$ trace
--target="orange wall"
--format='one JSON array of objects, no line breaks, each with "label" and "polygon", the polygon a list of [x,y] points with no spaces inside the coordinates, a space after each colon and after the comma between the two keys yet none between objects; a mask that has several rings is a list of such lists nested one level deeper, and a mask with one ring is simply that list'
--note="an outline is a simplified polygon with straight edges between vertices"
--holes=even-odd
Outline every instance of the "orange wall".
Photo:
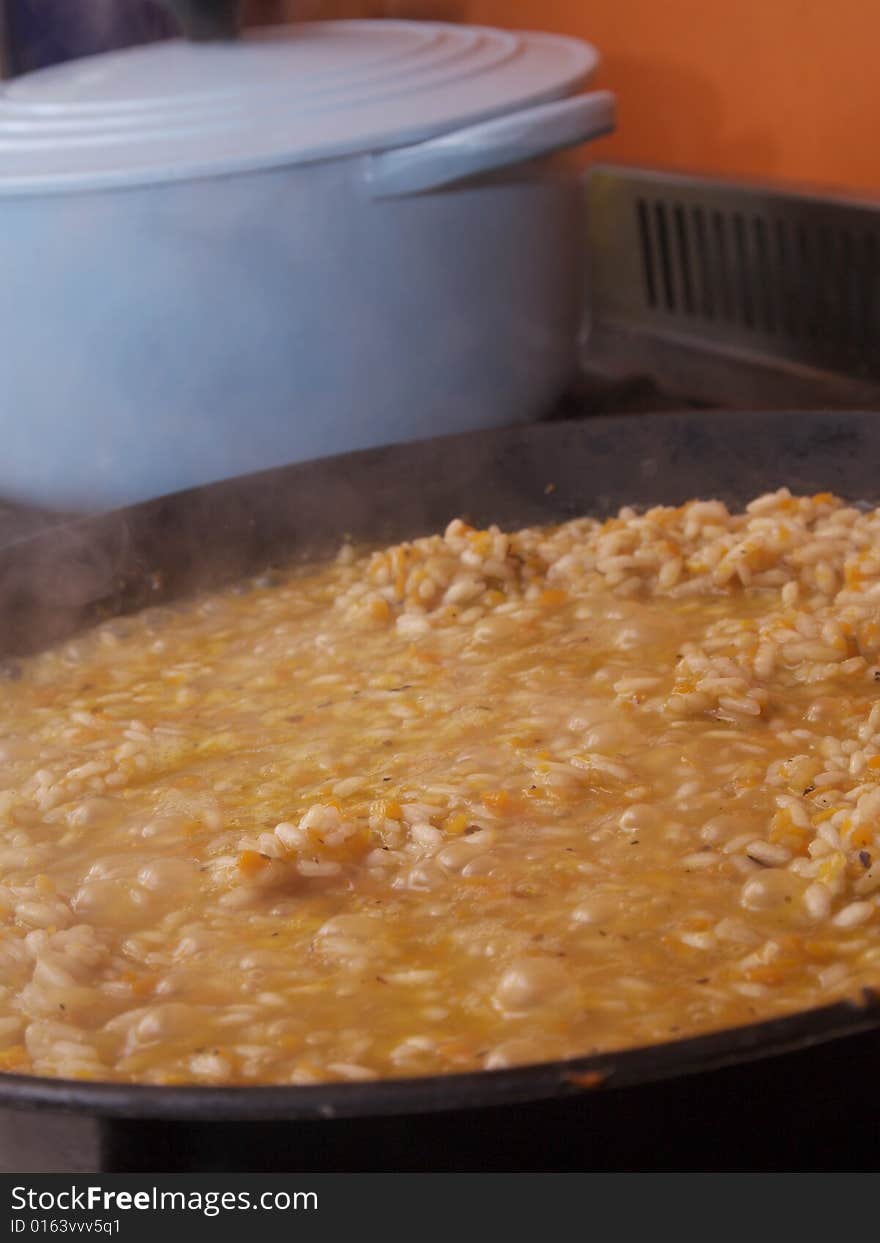
[{"label": "orange wall", "polygon": [[549,30],[578,35],[595,43],[604,56],[599,82],[618,92],[619,133],[591,148],[597,158],[800,183],[880,196],[880,0],[245,0],[257,19],[380,16],[423,18]]},{"label": "orange wall", "polygon": [[617,91],[620,103],[618,134],[593,148],[598,158],[784,180],[880,195],[880,3],[876,0],[589,0],[462,0],[462,18],[466,21],[577,34],[594,42],[604,55],[600,83]]}]

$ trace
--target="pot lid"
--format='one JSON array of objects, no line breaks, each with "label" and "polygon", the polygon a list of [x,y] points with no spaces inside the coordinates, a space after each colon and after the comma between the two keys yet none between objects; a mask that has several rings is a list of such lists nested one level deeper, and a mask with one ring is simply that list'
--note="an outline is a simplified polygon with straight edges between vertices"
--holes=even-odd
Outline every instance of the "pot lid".
[{"label": "pot lid", "polygon": [[29,192],[132,185],[328,159],[417,142],[484,118],[568,95],[584,83],[598,64],[597,52],[583,41],[559,36],[438,23],[375,20],[310,23],[250,31],[238,42],[200,44],[174,40],[97,55],[34,72],[5,83],[0,91],[0,192]]}]

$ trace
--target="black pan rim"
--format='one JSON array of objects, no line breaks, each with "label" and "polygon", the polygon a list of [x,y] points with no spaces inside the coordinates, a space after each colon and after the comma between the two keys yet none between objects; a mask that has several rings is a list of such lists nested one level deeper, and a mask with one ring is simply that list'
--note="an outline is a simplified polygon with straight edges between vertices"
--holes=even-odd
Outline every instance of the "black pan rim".
[{"label": "black pan rim", "polygon": [[338,1082],[299,1086],[280,1084],[220,1086],[176,1085],[162,1086],[136,1083],[61,1079],[0,1072],[0,1107],[82,1113],[99,1117],[187,1121],[244,1121],[323,1120],[446,1112],[461,1109],[534,1103],[602,1091],[632,1088],[668,1079],[708,1073],[729,1066],[768,1059],[829,1043],[847,1036],[880,1031],[880,995],[866,989],[846,1000],[768,1020],[682,1039],[560,1061],[532,1064],[508,1069],[408,1078],[388,1078],[365,1082]]}]

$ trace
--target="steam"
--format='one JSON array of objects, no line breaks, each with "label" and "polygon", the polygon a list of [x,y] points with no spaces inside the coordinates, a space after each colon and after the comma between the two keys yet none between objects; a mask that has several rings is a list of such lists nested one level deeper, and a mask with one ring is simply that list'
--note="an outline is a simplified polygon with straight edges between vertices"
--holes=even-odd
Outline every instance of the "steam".
[{"label": "steam", "polygon": [[[350,169],[328,166],[164,183],[131,190],[12,198],[2,204],[10,236],[42,236],[41,264],[54,276],[49,300],[27,265],[11,264],[0,293],[34,350],[7,353],[7,386],[23,396],[7,447],[21,466],[20,496],[90,510],[299,458],[456,431],[487,421],[486,412],[500,408],[512,424],[540,415],[569,374],[582,271],[567,241],[579,228],[580,196],[513,173],[410,203],[350,203]],[[124,513],[76,522],[0,555],[0,651],[33,650],[105,615],[203,590],[291,556],[332,555],[347,534],[363,542],[392,542],[442,528],[455,516],[514,526],[554,516],[544,488],[560,482],[515,434],[490,433],[440,447],[400,446],[271,472],[261,479],[222,484]],[[175,21],[156,0],[6,0],[30,59],[25,68],[178,33]],[[519,261],[508,263],[507,185],[520,176]],[[481,289],[494,290],[488,337],[472,295]],[[314,256],[327,256],[346,281],[316,279]],[[407,358],[418,359],[421,379],[413,389]],[[0,491],[11,496],[16,481],[7,477]],[[466,254],[457,243],[478,231]],[[33,356],[49,358],[52,366],[34,367]],[[547,248],[532,243],[546,233]]]},{"label": "steam", "polygon": [[786,462],[785,481],[798,493],[828,488],[843,496],[875,494],[876,416],[810,413],[749,415],[723,412],[615,418],[502,429],[376,449],[281,468],[196,489],[117,512],[80,520],[0,550],[0,653],[7,657],[33,651],[106,617],[182,598],[278,565],[333,555],[347,535],[360,544],[395,542],[442,528],[457,514],[482,527],[494,521],[506,528],[560,521],[586,512],[604,518],[622,505],[675,504],[693,495],[716,496],[732,504],[780,485],[780,462]]}]

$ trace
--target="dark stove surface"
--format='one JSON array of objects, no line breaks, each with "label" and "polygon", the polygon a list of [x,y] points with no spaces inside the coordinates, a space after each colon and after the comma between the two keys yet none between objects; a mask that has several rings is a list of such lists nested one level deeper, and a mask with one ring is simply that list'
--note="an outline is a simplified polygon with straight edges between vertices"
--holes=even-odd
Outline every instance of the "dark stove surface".
[{"label": "dark stove surface", "polygon": [[576,383],[547,417],[548,421],[569,420],[607,415],[665,413],[719,408],[722,404],[691,395],[674,385],[664,386],[660,380],[647,372],[634,372],[618,377],[584,369]]}]

